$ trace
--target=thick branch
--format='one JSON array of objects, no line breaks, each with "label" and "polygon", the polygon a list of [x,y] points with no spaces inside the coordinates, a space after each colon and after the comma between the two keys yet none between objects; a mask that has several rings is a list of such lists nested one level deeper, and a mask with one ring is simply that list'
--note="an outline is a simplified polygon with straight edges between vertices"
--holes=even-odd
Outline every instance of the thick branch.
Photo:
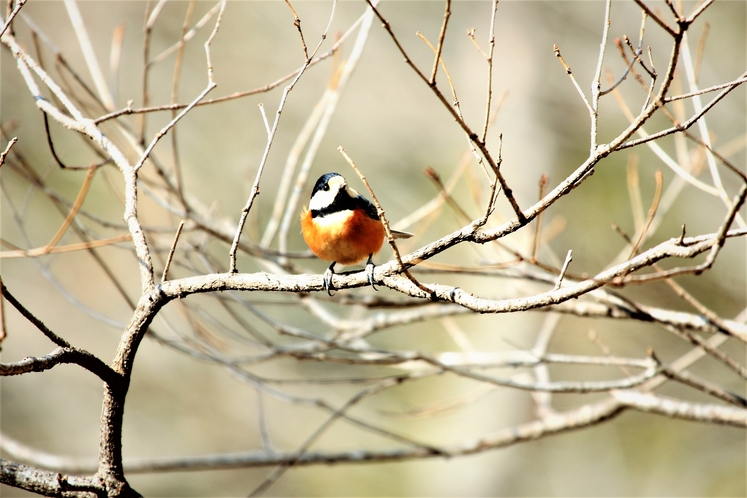
[{"label": "thick branch", "polygon": [[[539,308],[573,299],[612,282],[615,278],[649,266],[663,259],[672,257],[691,258],[708,251],[720,241],[717,235],[711,234],[684,239],[674,238],[662,243],[621,264],[612,267],[591,278],[554,290],[522,298],[495,300],[477,297],[457,287],[440,284],[431,284],[433,294],[438,300],[455,303],[472,310],[484,313],[505,313]],[[324,291],[322,275],[280,275],[261,272],[250,274],[214,274],[185,278],[162,283],[156,293],[152,293],[148,299],[164,298],[168,300],[185,297],[191,294],[230,290],[288,292]],[[405,277],[396,275],[399,269],[396,260],[377,267],[375,278],[391,288],[413,297],[431,298]],[[339,274],[334,283],[338,289],[360,287],[368,285],[366,274],[361,271],[350,274]],[[437,243],[403,257],[405,266],[421,259],[423,254],[438,253]],[[747,230],[730,230],[726,236],[743,236]],[[455,239],[446,238],[449,243]]]},{"label": "thick branch", "polygon": [[80,477],[64,475],[60,473],[47,471],[9,461],[4,459],[0,459],[0,483],[48,496],[64,496],[63,493],[78,492],[90,492],[97,496],[106,497],[107,493],[103,486],[93,477]]},{"label": "thick branch", "polygon": [[20,361],[11,363],[0,363],[0,376],[7,376],[20,375],[31,372],[42,372],[50,369],[59,364],[76,364],[95,374],[114,389],[121,389],[124,381],[111,368],[98,358],[89,352],[69,347],[65,348],[59,347],[41,358],[33,357],[28,357]]}]

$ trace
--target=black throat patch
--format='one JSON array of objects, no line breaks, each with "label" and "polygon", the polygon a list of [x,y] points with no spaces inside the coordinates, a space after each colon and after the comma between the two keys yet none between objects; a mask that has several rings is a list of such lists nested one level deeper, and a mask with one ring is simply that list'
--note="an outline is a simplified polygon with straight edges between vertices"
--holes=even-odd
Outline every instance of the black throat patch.
[{"label": "black throat patch", "polygon": [[369,218],[376,220],[380,220],[375,206],[370,201],[359,195],[352,197],[348,194],[347,190],[343,188],[339,191],[331,204],[319,210],[311,210],[311,214],[312,218],[321,217],[348,210],[360,209],[364,211]]}]

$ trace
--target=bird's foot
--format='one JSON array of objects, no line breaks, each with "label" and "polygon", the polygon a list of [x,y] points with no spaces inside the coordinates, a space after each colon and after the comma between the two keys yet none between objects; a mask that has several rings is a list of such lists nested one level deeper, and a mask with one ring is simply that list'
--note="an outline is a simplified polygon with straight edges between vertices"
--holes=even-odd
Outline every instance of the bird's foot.
[{"label": "bird's foot", "polygon": [[332,277],[335,272],[334,270],[335,262],[333,262],[326,270],[323,275],[323,279],[324,287],[330,297],[333,295],[331,291],[333,289],[332,282]]},{"label": "bird's foot", "polygon": [[368,281],[372,288],[376,291],[378,291],[374,284],[374,270],[375,266],[372,260],[372,255],[369,255],[366,265],[366,273]]}]

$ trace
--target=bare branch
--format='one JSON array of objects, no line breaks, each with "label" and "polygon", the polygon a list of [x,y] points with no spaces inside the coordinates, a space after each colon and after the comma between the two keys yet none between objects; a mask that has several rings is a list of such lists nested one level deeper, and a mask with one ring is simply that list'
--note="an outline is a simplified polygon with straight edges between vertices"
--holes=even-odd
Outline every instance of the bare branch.
[{"label": "bare branch", "polygon": [[[492,97],[493,73],[493,63],[495,48],[495,27],[497,14],[498,0],[492,0],[492,11],[488,47],[489,45],[488,53],[486,57],[486,61],[488,66],[487,77],[487,92],[485,117],[481,141],[485,143],[490,122]],[[474,42],[474,36],[472,36],[473,40]]]},{"label": "bare branch", "polygon": [[695,388],[710,395],[740,407],[747,407],[747,399],[741,396],[723,389],[717,385],[699,378],[685,371],[679,372],[666,367],[661,370],[663,374],[672,379]]},{"label": "bare branch", "polygon": [[690,24],[694,22],[713,2],[713,0],[705,0],[689,15],[685,21],[685,23]]},{"label": "bare branch", "polygon": [[151,153],[156,144],[178,123],[191,109],[211,91],[218,85],[212,80],[212,66],[208,65],[209,81],[207,86],[195,99],[164,127],[155,135],[151,142],[142,154],[140,158],[134,167],[134,171],[137,173]]},{"label": "bare branch", "polygon": [[6,158],[10,151],[13,146],[17,143],[18,139],[17,137],[13,137],[8,143],[6,147],[2,153],[0,155],[0,168],[5,162]]},{"label": "bare branch", "polygon": [[628,407],[638,410],[682,419],[702,422],[706,421],[738,427],[747,427],[747,410],[731,407],[681,401],[646,393],[639,393],[632,391],[618,391],[613,394],[614,398]]},{"label": "bare branch", "polygon": [[598,144],[598,124],[599,100],[601,96],[601,76],[609,33],[609,29],[611,22],[610,14],[611,8],[611,0],[607,0],[605,7],[605,20],[603,26],[602,40],[600,44],[600,49],[596,69],[591,88],[591,112],[590,116],[591,124],[590,128],[591,134],[590,143],[591,141],[591,153],[594,153]]},{"label": "bare branch", "polygon": [[372,189],[368,183],[366,178],[345,151],[342,146],[338,146],[338,150],[359,177],[366,187],[376,208],[385,230],[388,242],[394,254],[398,264],[400,272],[404,273],[410,281],[422,291],[427,293],[431,291],[415,279],[403,264],[399,250],[394,240],[390,226],[385,213]]},{"label": "bare branch", "polygon": [[168,273],[180,235],[184,226],[185,222],[183,219],[180,223],[174,236],[174,239],[165,264],[161,279],[161,283],[167,279]]},{"label": "bare branch", "polygon": [[304,54],[304,60],[308,63],[310,60],[308,53],[308,50],[306,45],[301,27],[301,21],[292,5],[289,0],[285,0],[286,4],[291,11],[294,17],[294,26],[297,28],[302,46],[303,56]]},{"label": "bare branch", "polygon": [[93,477],[82,477],[63,475],[61,473],[46,471],[10,461],[5,459],[0,459],[0,481],[4,484],[14,486],[25,490],[50,496],[63,496],[63,493],[70,493],[75,492],[79,493],[86,492],[105,497],[106,489]]},{"label": "bare branch", "polygon": [[83,53],[91,76],[98,92],[98,96],[103,103],[106,109],[110,111],[114,109],[114,102],[109,88],[104,77],[97,59],[85,24],[82,19],[76,0],[65,0],[64,3],[72,24],[80,46]]},{"label": "bare branch", "polygon": [[14,19],[20,11],[27,1],[28,0],[18,0],[15,6],[8,16],[2,27],[0,30],[0,36],[2,36],[5,32],[11,25]]},{"label": "bare branch", "polygon": [[646,14],[650,17],[672,37],[676,37],[678,34],[662,19],[645,4],[643,0],[634,0],[642,9]]},{"label": "bare branch", "polygon": [[451,0],[446,0],[445,7],[444,17],[440,32],[439,34],[437,48],[435,52],[433,67],[429,81],[431,85],[435,85],[436,81],[436,76],[438,67],[441,60],[441,55],[448,21],[451,14],[450,8],[451,4]]},{"label": "bare branch", "polygon": [[122,390],[125,385],[122,378],[98,358],[86,351],[68,347],[59,347],[41,358],[29,357],[14,363],[0,363],[0,376],[9,376],[20,375],[31,372],[42,372],[50,369],[60,364],[76,364],[93,373],[113,389]]},{"label": "bare branch", "polygon": [[569,266],[572,260],[572,250],[568,250],[564,263],[561,269],[553,289],[556,291],[561,288],[562,283]]},{"label": "bare branch", "polygon": [[561,54],[558,46],[553,44],[553,50],[555,55],[558,59],[563,67],[566,73],[570,78],[574,86],[581,97],[586,106],[588,111],[592,114],[595,113],[590,103],[586,97],[583,91],[576,80],[570,67],[565,61]]},{"label": "bare branch", "polygon": [[493,170],[500,183],[501,187],[515,214],[519,225],[523,225],[528,221],[519,206],[513,195],[513,192],[508,185],[500,172],[496,163],[493,159],[484,142],[480,141],[477,135],[455,111],[435,85],[430,85],[428,78],[415,66],[392,30],[390,24],[381,14],[372,2],[372,0],[366,0],[367,2],[381,22],[384,28],[388,33],[407,63],[419,77],[423,81],[430,87],[437,97],[451,114],[467,135],[470,141],[474,143]]},{"label": "bare branch", "polygon": [[334,0],[327,27],[321,36],[317,46],[310,56],[306,60],[291,83],[285,88],[281,97],[272,127],[268,135],[266,146],[255,177],[255,181],[246,204],[242,210],[241,215],[229,254],[230,271],[234,273],[238,272],[236,258],[239,242],[250,210],[256,197],[259,193],[259,185],[260,179],[268,158],[271,147],[277,131],[281,115],[289,94],[307,69],[326,37],[334,16],[337,0]]}]

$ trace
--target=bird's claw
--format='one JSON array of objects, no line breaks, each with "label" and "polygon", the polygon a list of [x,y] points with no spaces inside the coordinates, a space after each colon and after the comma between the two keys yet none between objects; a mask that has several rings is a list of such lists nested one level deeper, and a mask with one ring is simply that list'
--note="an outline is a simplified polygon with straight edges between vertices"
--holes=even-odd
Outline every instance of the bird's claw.
[{"label": "bird's claw", "polygon": [[375,266],[372,260],[372,259],[371,255],[369,257],[366,264],[366,273],[368,281],[372,288],[376,291],[378,291],[374,284],[374,270]]},{"label": "bird's claw", "polygon": [[334,273],[334,268],[335,263],[333,262],[326,270],[323,275],[323,279],[324,287],[330,297],[333,295],[331,291],[333,290],[332,281],[332,277]]},{"label": "bird's claw", "polygon": [[[334,267],[336,263],[334,261],[323,274],[323,280],[324,288],[327,292],[329,296],[333,296],[332,291],[334,288],[332,284],[332,276],[335,274]],[[370,255],[367,261],[365,270],[368,282],[375,291],[378,291],[374,283],[374,273],[375,265],[372,260],[372,255]]]}]

